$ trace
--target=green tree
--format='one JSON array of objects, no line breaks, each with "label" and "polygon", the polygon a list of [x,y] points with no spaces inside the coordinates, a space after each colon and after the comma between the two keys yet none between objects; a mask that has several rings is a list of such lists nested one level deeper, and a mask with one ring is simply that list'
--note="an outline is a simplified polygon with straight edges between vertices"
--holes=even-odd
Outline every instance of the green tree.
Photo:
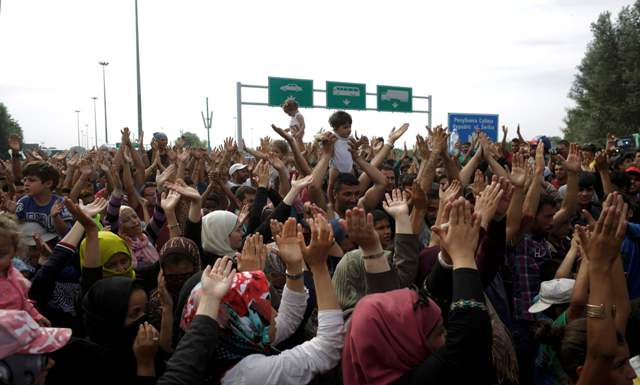
[{"label": "green tree", "polygon": [[181,135],[185,142],[185,145],[194,148],[205,148],[208,146],[207,145],[206,141],[200,140],[200,139],[197,134],[189,132],[185,132]]},{"label": "green tree", "polygon": [[8,137],[13,134],[17,134],[21,139],[23,136],[22,130],[19,124],[9,113],[5,105],[0,102],[0,157],[4,158],[8,156],[7,154],[8,146]]},{"label": "green tree", "polygon": [[567,110],[567,115],[565,119],[566,127],[563,131],[566,139],[582,143],[589,142],[604,144],[607,132],[620,136],[628,136],[640,129],[640,0],[633,5],[623,8],[614,24],[611,19],[611,14],[607,12],[601,14],[596,22],[591,25],[593,37],[579,66],[569,96],[576,102],[576,106]]}]

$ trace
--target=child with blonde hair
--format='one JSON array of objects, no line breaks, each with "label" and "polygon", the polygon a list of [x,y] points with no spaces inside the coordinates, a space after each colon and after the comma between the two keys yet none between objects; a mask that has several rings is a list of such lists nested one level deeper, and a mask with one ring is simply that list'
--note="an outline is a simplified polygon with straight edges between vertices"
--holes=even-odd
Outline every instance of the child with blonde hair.
[{"label": "child with blonde hair", "polygon": [[21,310],[25,311],[37,322],[42,326],[51,326],[49,320],[42,315],[34,306],[32,302],[27,295],[31,284],[12,264],[12,260],[20,248],[20,233],[16,221],[6,214],[0,214],[0,309],[7,310]]}]

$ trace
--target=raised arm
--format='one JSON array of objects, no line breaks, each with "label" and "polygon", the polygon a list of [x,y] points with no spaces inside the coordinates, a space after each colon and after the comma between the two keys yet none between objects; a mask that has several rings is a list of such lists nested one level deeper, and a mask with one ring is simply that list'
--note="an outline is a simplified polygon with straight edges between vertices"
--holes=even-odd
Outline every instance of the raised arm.
[{"label": "raised arm", "polygon": [[313,181],[309,190],[310,201],[316,204],[324,210],[327,210],[327,203],[322,190],[323,182],[327,173],[330,161],[333,155],[335,140],[336,142],[336,137],[331,133],[325,133],[322,138],[321,155],[316,165],[311,173]]},{"label": "raised arm", "polygon": [[543,180],[544,164],[544,144],[540,140],[536,149],[535,165],[533,179],[527,193],[523,207],[523,214],[525,218],[535,218],[537,212],[541,194]]},{"label": "raised arm", "polygon": [[558,158],[567,173],[567,189],[560,209],[554,216],[554,222],[557,223],[568,220],[575,215],[578,208],[577,200],[578,190],[578,174],[581,169],[581,159],[579,146],[575,143],[571,143],[569,153],[567,159],[563,159],[561,155],[558,155]]},{"label": "raised arm", "polygon": [[606,383],[615,365],[614,361],[618,344],[616,325],[613,307],[616,303],[614,284],[614,265],[619,256],[612,250],[619,250],[625,233],[627,208],[620,196],[612,196],[607,199],[610,204],[602,213],[589,239],[583,238],[589,260],[589,305],[587,305],[587,352],[585,362],[578,381],[577,385]]},{"label": "raised arm", "polygon": [[508,207],[506,231],[507,241],[512,242],[516,240],[521,232],[523,212],[524,189],[526,178],[527,166],[522,155],[518,153],[513,155],[512,168],[510,178],[513,188],[513,195]]},{"label": "raised arm", "polygon": [[350,144],[350,149],[353,160],[363,172],[369,176],[369,179],[373,181],[374,185],[369,188],[365,191],[363,196],[358,203],[358,205],[368,210],[374,209],[383,198],[386,187],[387,179],[381,171],[364,160],[360,155],[355,140],[351,139]]},{"label": "raised arm", "polygon": [[[409,123],[405,123],[397,129],[394,126],[389,134],[387,141],[371,160],[370,163],[372,166],[379,169],[387,158],[390,152],[393,151],[395,143],[409,128]],[[371,179],[367,173],[362,173],[359,178],[359,182],[362,189],[367,188],[369,186]]]},{"label": "raised arm", "polygon": [[289,145],[293,154],[296,167],[300,172],[304,176],[311,174],[311,169],[307,161],[301,152],[301,148],[297,140],[290,134],[286,132],[282,129],[272,124],[271,128],[286,141]]}]

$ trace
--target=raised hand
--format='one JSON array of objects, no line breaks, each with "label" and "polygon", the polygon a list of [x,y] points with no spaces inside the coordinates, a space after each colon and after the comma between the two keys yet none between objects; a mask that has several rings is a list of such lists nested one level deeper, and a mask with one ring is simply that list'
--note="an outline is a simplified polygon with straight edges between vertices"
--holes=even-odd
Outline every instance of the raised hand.
[{"label": "raised hand", "polygon": [[56,217],[60,215],[64,206],[61,200],[56,200],[53,204],[50,210],[50,217]]},{"label": "raised hand", "polygon": [[95,217],[99,213],[100,213],[107,209],[108,203],[105,199],[100,197],[95,199],[92,203],[85,205],[80,199],[78,205],[82,212],[89,217]]},{"label": "raised hand", "polygon": [[416,209],[427,209],[427,202],[426,193],[423,191],[418,182],[414,182],[411,189],[411,195],[409,203]]},{"label": "raised hand", "polygon": [[180,200],[181,196],[176,190],[172,190],[162,192],[161,201],[161,206],[164,211],[175,211],[176,208]]},{"label": "raised hand", "polygon": [[309,175],[303,178],[299,179],[298,178],[294,176],[292,179],[291,184],[291,188],[296,190],[299,191],[307,187],[313,183],[313,175]]},{"label": "raised hand", "polygon": [[355,208],[346,212],[346,220],[342,222],[347,225],[346,226],[349,238],[351,240],[359,246],[365,253],[371,253],[382,252],[382,248],[378,234],[375,230],[373,222],[373,217],[371,213],[367,214],[362,208]]},{"label": "raised hand", "polygon": [[447,226],[440,225],[431,228],[440,237],[440,245],[452,259],[455,268],[465,267],[472,268],[476,268],[474,256],[479,237],[480,223],[480,218],[476,215],[472,213],[472,205],[463,198],[458,198],[455,202],[449,203],[450,207]]},{"label": "raised hand", "polygon": [[508,127],[504,125],[502,126],[502,130],[504,137],[506,137],[508,133]]},{"label": "raised hand", "polygon": [[202,274],[201,281],[202,296],[221,301],[223,297],[227,294],[232,285],[236,270],[232,268],[233,263],[229,257],[225,256],[216,260],[213,266],[210,265],[206,267]]},{"label": "raised hand", "polygon": [[67,161],[67,167],[70,168],[74,168],[78,166],[80,162],[80,156],[78,153],[74,153],[71,158]]},{"label": "raised hand", "polygon": [[239,223],[244,225],[248,221],[250,213],[251,207],[249,204],[244,204],[246,205],[243,205],[238,215],[238,221]]},{"label": "raised hand", "polygon": [[131,144],[130,139],[130,132],[128,127],[124,127],[121,131],[121,145],[124,146],[128,146]]},{"label": "raised hand", "polygon": [[201,199],[201,196],[196,189],[192,187],[187,185],[182,179],[177,179],[175,183],[167,182],[164,186],[179,193],[179,194],[186,199],[193,201]]},{"label": "raised hand", "polygon": [[445,204],[459,197],[462,191],[462,185],[459,180],[455,179],[448,185],[445,189],[441,184],[439,190],[439,199],[441,204]]},{"label": "raised hand", "polygon": [[536,147],[535,164],[535,173],[538,175],[542,175],[544,171],[545,164],[544,155],[544,143],[541,139]]},{"label": "raised hand", "polygon": [[298,239],[303,255],[304,259],[311,269],[322,268],[326,268],[326,263],[330,250],[334,243],[333,231],[331,226],[324,216],[320,215],[316,215],[315,219],[308,219],[307,221],[311,230],[311,237],[310,244],[307,246],[304,241],[302,234],[298,235]]},{"label": "raised hand", "polygon": [[446,129],[439,125],[432,129],[433,134],[430,138],[431,140],[433,151],[437,151],[438,153],[442,154],[446,153],[448,140],[449,136]]},{"label": "raised hand", "polygon": [[262,235],[258,234],[246,236],[241,255],[237,256],[237,262],[238,270],[242,272],[247,271],[253,271],[264,270],[264,266],[267,252],[266,246],[264,244]]},{"label": "raised hand", "polygon": [[160,269],[157,279],[160,302],[162,309],[166,311],[171,311],[173,308],[173,299],[166,286],[166,282],[163,271],[164,270]]},{"label": "raised hand", "polygon": [[183,149],[178,153],[177,158],[178,162],[183,163],[187,162],[191,156],[191,152],[187,149]]},{"label": "raised hand", "polygon": [[147,322],[139,326],[138,333],[133,344],[133,350],[138,366],[142,366],[149,367],[153,370],[154,359],[159,347],[159,333],[152,325]]},{"label": "raised hand", "polygon": [[480,217],[482,227],[486,230],[490,222],[496,213],[497,207],[504,193],[499,183],[495,180],[483,190],[476,199],[474,210],[474,213]]},{"label": "raised hand", "polygon": [[93,221],[91,217],[88,216],[80,209],[81,208],[68,198],[64,198],[64,204],[70,213],[75,217],[76,221],[82,225],[87,233],[92,232],[97,232],[98,230],[97,224]]},{"label": "raised hand", "polygon": [[603,206],[603,210],[591,233],[590,239],[581,238],[582,246],[586,245],[585,251],[589,259],[590,263],[596,263],[605,267],[610,268],[612,264],[618,257],[618,252],[625,235],[627,224],[628,205],[624,201],[621,195],[617,193],[610,193]]},{"label": "raised hand", "polygon": [[268,156],[268,160],[271,165],[272,165],[274,169],[280,171],[285,169],[285,165],[283,161],[279,158],[272,152],[270,152]]},{"label": "raised hand", "polygon": [[486,187],[487,186],[484,173],[479,169],[476,169],[474,173],[474,180],[472,184],[471,183],[471,188],[475,196],[478,196]]},{"label": "raised hand", "polygon": [[407,131],[409,127],[409,123],[405,123],[396,130],[394,126],[388,136],[387,142],[393,147],[393,146],[398,139]]},{"label": "raised hand", "polygon": [[[578,145],[571,142],[568,155],[566,161],[559,153],[557,156],[560,162],[563,167],[567,172],[578,173],[581,171],[582,158],[580,149]],[[536,158],[537,160],[537,153]]]},{"label": "raised hand", "polygon": [[283,129],[278,127],[274,124],[272,124],[271,127],[277,134],[287,141],[289,141],[293,140],[293,136],[287,132]]},{"label": "raised hand", "polygon": [[518,153],[513,155],[512,164],[512,168],[510,176],[511,183],[518,188],[524,188],[526,180],[527,175],[526,162],[522,154]]},{"label": "raised hand", "polygon": [[595,155],[596,169],[602,171],[607,171],[608,169],[608,156],[606,151],[598,151]]},{"label": "raised hand", "polygon": [[498,178],[494,175],[492,178],[492,182],[497,180],[500,185],[500,187],[503,192],[502,196],[498,202],[495,213],[494,217],[497,220],[501,220],[505,217],[513,195],[514,188],[511,182],[503,177]]},{"label": "raised hand", "polygon": [[275,241],[278,247],[280,257],[287,266],[290,266],[302,263],[303,259],[302,250],[300,246],[300,241],[299,237],[302,237],[302,229],[300,225],[296,223],[295,218],[288,218],[283,226],[280,234],[275,236]]},{"label": "raised hand", "polygon": [[93,171],[91,166],[88,160],[84,159],[80,162],[80,168],[81,174],[83,178],[87,179],[89,178]]},{"label": "raised hand", "polygon": [[393,189],[392,194],[386,193],[385,196],[385,201],[383,201],[383,207],[385,211],[395,219],[400,217],[409,215],[409,210],[407,202],[407,197],[406,193],[398,189]]},{"label": "raised hand", "polygon": [[416,139],[415,152],[417,152],[420,158],[420,159],[424,161],[428,159],[431,153],[431,151],[429,148],[428,142],[421,135],[417,134]]}]

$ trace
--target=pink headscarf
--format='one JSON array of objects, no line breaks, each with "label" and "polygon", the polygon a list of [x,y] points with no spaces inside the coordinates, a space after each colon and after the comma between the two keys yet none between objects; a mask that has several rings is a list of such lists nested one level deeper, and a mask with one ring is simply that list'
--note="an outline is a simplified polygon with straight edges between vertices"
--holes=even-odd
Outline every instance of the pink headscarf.
[{"label": "pink headscarf", "polygon": [[366,384],[379,385],[392,383],[406,373],[420,364],[432,353],[425,342],[441,318],[441,311],[438,305],[429,298],[428,304],[420,305],[414,310],[414,305],[419,298],[416,292],[407,288],[387,292],[368,295],[361,299],[355,307],[346,336],[342,359],[343,383],[347,385]]}]

